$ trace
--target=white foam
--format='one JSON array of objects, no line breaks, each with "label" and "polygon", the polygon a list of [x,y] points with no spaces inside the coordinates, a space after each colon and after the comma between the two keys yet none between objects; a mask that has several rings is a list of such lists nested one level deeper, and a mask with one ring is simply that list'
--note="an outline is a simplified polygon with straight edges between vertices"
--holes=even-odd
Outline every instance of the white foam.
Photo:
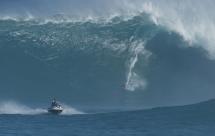
[{"label": "white foam", "polygon": [[0,114],[24,114],[28,115],[41,114],[47,113],[47,110],[40,108],[34,108],[36,109],[32,108],[28,107],[28,106],[17,103],[17,102],[10,101],[8,102],[1,102],[0,105]]},{"label": "white foam", "polygon": [[[211,0],[194,0],[176,0],[116,0],[112,0],[108,2],[104,0],[104,4],[108,6],[101,9],[92,10],[95,8],[91,7],[85,11],[78,11],[71,15],[67,15],[68,11],[55,17],[44,17],[44,19],[38,19],[41,24],[50,22],[54,23],[75,22],[86,22],[88,21],[96,23],[97,22],[109,22],[116,17],[120,17],[125,19],[129,19],[135,16],[142,15],[140,14],[144,12],[150,14],[152,20],[155,24],[164,26],[171,31],[174,31],[180,34],[189,44],[189,46],[200,47],[206,50],[211,58],[215,59],[215,11],[214,4],[215,6],[215,1]],[[7,20],[19,20],[20,17],[5,15],[3,16],[1,15],[0,19]],[[28,11],[21,20],[28,21],[36,18]],[[69,3],[72,4],[72,2]]]},{"label": "white foam", "polygon": [[72,107],[68,105],[64,104],[62,104],[62,106],[64,109],[62,113],[62,115],[67,115],[80,114],[84,114],[84,112],[79,111]]},{"label": "white foam", "polygon": [[[1,102],[0,105],[0,114],[16,114],[29,115],[44,114],[48,113],[47,110],[48,109],[42,108],[32,108],[28,106],[12,101],[9,101],[5,102]],[[63,110],[62,115],[68,115],[79,114],[83,114],[83,112],[81,112],[67,105],[63,104],[64,112]]]},{"label": "white foam", "polygon": [[133,7],[134,6],[141,8],[141,7],[137,5],[142,5],[143,9],[143,11],[150,14],[152,19],[153,20],[155,24],[163,26],[172,31],[176,32],[181,35],[184,39],[186,41],[190,44],[187,44],[192,47],[200,47],[204,49],[208,52],[208,56],[213,59],[215,59],[215,16],[214,11],[215,13],[215,7],[214,9],[215,2],[212,0],[204,0],[206,1],[198,0],[185,0],[176,1],[166,0],[153,0],[149,1],[145,0],[147,1],[141,2],[133,3]]},{"label": "white foam", "polygon": [[130,48],[131,57],[128,64],[128,69],[127,78],[125,86],[125,90],[126,89],[130,91],[134,91],[139,88],[144,89],[146,88],[147,83],[145,79],[143,78],[145,77],[140,77],[135,71],[134,69],[136,65],[137,61],[138,63],[138,58],[141,54],[144,58],[148,59],[148,57],[152,54],[149,51],[145,50],[144,46],[144,42],[142,41],[135,41],[131,43],[131,50]]}]

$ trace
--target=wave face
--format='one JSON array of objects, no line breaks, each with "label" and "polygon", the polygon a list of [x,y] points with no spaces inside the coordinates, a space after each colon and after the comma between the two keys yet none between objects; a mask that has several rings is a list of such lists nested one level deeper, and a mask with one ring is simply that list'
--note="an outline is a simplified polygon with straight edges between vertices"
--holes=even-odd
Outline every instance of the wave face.
[{"label": "wave face", "polygon": [[[141,4],[138,0],[129,8],[131,12],[122,12],[131,14],[124,15],[118,14],[107,19],[105,16],[92,18],[74,18],[61,14],[50,17],[20,17],[4,16],[0,21],[0,85],[1,99],[13,99],[31,103],[43,102],[49,98],[54,96],[65,101],[67,103],[72,103],[80,108],[93,107],[100,109],[104,107],[109,107],[123,109],[132,109],[152,107],[157,106],[186,104],[197,102],[214,97],[215,95],[213,82],[215,77],[213,54],[213,19],[196,17],[192,20],[186,19],[190,16],[198,12],[195,10],[200,4],[199,0],[193,7],[189,15],[179,11],[183,10],[179,8],[172,12],[177,3],[171,2],[169,9],[163,8],[164,4],[160,3],[156,1],[145,1]],[[205,9],[210,2],[206,2],[201,10],[201,17],[207,13]],[[189,2],[179,2],[186,10],[190,7]],[[142,10],[136,11],[133,9],[141,9],[136,5],[141,5]],[[126,1],[123,2],[126,8],[128,5]],[[168,13],[173,13],[168,16],[164,16]],[[204,35],[207,31],[210,35]],[[207,24],[211,24],[210,29]],[[196,28],[200,24],[200,28]]]}]

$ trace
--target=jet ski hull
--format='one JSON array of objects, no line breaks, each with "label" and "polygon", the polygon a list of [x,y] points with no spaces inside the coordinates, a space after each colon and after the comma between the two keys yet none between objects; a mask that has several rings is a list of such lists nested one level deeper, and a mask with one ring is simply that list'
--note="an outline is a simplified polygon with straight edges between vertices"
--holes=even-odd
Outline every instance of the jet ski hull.
[{"label": "jet ski hull", "polygon": [[48,112],[54,114],[58,114],[62,113],[63,110],[50,109],[48,109]]},{"label": "jet ski hull", "polygon": [[59,114],[63,111],[63,107],[54,99],[51,104],[52,105],[48,108],[48,112],[54,114]]}]

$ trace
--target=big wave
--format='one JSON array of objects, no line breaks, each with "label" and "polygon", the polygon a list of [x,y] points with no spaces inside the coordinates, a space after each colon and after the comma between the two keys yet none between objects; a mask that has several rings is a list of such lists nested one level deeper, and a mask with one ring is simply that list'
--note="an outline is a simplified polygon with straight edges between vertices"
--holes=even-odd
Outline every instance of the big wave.
[{"label": "big wave", "polygon": [[87,105],[98,105],[121,106],[130,108],[149,107],[164,105],[178,105],[192,103],[211,98],[215,96],[213,89],[214,74],[213,69],[215,68],[214,57],[214,21],[213,8],[209,5],[213,5],[212,1],[201,2],[185,1],[172,1],[164,0],[140,1],[130,2],[125,0],[118,2],[123,5],[121,10],[115,10],[106,16],[106,13],[100,16],[90,15],[74,17],[69,15],[60,14],[50,17],[35,17],[29,13],[27,17],[2,16],[0,23],[0,38],[1,58],[2,66],[1,70],[2,76],[1,78],[2,90],[6,92],[2,97],[17,97],[24,100],[29,97],[44,99],[51,94],[75,103]]}]

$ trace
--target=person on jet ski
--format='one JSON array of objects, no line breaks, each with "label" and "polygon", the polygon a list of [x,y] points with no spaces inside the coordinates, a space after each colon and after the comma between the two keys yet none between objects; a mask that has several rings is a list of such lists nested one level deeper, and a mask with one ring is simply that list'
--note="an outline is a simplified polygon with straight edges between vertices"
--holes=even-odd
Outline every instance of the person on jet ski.
[{"label": "person on jet ski", "polygon": [[58,104],[55,98],[52,100],[51,106],[54,107],[58,106]]}]

